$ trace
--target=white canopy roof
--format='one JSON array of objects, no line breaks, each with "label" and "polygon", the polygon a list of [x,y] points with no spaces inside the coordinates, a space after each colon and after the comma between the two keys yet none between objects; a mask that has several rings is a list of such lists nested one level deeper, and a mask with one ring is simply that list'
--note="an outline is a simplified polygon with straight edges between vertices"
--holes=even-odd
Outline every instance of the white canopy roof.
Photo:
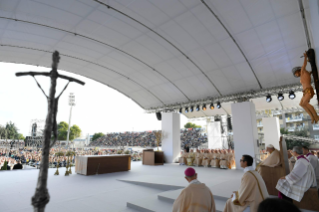
[{"label": "white canopy roof", "polygon": [[[308,49],[298,1],[284,0],[243,1],[239,0],[208,0],[202,1],[184,0],[177,1],[167,0],[150,1],[144,0],[127,1],[123,0],[0,0],[0,57],[2,62],[22,63],[47,67],[51,65],[51,53],[57,49],[61,55],[59,69],[82,75],[102,83],[117,90],[133,100],[143,108],[148,109],[203,99],[209,97],[217,97],[242,92],[298,83],[298,79],[293,77],[291,70],[294,66],[301,66],[303,61],[300,57],[304,51]],[[307,13],[309,8],[308,1],[303,1]],[[265,104],[264,100],[253,100]],[[217,15],[220,21],[215,17],[213,13]],[[229,32],[222,27],[222,23]],[[229,111],[225,103],[224,108]]]}]

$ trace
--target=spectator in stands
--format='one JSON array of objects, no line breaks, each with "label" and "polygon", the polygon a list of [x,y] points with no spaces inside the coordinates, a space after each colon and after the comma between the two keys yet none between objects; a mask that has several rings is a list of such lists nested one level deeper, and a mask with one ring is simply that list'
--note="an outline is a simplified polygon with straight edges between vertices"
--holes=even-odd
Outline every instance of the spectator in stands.
[{"label": "spectator in stands", "polygon": [[303,154],[302,148],[298,146],[294,146],[292,152],[291,152],[293,156],[297,158],[293,170],[288,175],[281,178],[278,181],[276,188],[279,192],[279,197],[288,201],[292,203],[293,200],[300,202],[306,191],[311,187],[316,187],[317,185],[315,174],[313,168],[309,162],[309,161]]},{"label": "spectator in stands", "polygon": [[13,169],[22,169],[23,167],[21,163],[20,164],[20,160],[17,160],[17,165],[16,163],[13,167]]},{"label": "spectator in stands", "polygon": [[187,168],[184,173],[185,174],[185,178],[189,183],[189,185],[184,189],[183,189],[178,197],[175,201],[173,205],[173,212],[182,212],[186,211],[199,212],[215,212],[216,210],[213,195],[208,187],[203,183],[197,180],[197,174],[193,168]]},{"label": "spectator in stands", "polygon": [[298,207],[291,203],[287,201],[281,199],[273,198],[268,198],[261,202],[258,207],[258,211],[256,212],[301,212],[301,211]]}]

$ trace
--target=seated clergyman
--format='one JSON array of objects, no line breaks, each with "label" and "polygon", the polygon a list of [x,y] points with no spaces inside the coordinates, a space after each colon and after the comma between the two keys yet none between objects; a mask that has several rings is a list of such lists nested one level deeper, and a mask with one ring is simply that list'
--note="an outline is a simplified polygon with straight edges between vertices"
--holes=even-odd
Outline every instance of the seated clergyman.
[{"label": "seated clergyman", "polygon": [[309,162],[309,161],[303,154],[302,148],[298,146],[295,146],[292,151],[293,156],[297,158],[297,160],[292,171],[288,175],[281,178],[278,181],[276,188],[279,192],[279,197],[286,200],[291,202],[294,200],[300,202],[303,197],[305,192],[311,187],[316,187],[317,185],[315,174],[313,168]]},{"label": "seated clergyman", "polygon": [[244,168],[244,172],[239,189],[232,194],[231,198],[227,200],[224,210],[224,212],[236,212],[251,211],[256,212],[259,204],[261,202],[269,196],[265,183],[260,174],[254,170],[252,166],[253,164],[253,158],[249,155],[243,155],[240,161],[241,168]]},{"label": "seated clergyman", "polygon": [[175,201],[173,205],[173,212],[214,212],[216,211],[215,206],[213,195],[208,187],[203,183],[197,180],[197,174],[193,168],[190,167],[185,170],[184,175],[185,173],[185,178],[189,183],[189,185],[184,189],[183,189],[178,197]]},{"label": "seated clergyman", "polygon": [[260,163],[256,169],[256,172],[257,170],[259,174],[263,174],[260,172],[262,172],[261,167],[264,166],[271,167],[275,167],[281,165],[281,163],[280,152],[276,149],[275,149],[273,145],[269,144],[267,147],[267,153],[268,151],[270,155],[263,161]]},{"label": "seated clergyman", "polygon": [[319,180],[319,162],[316,156],[312,153],[310,152],[308,147],[307,146],[303,146],[302,148],[303,152],[303,156],[304,154],[305,156],[309,161],[309,162],[312,166],[313,167],[317,182],[317,186],[318,186]]}]

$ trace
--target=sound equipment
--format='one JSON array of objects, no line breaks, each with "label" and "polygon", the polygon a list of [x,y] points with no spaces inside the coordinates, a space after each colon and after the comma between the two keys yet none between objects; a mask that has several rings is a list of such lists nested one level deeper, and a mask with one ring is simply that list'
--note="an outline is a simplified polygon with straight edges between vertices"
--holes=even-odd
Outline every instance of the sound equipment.
[{"label": "sound equipment", "polygon": [[159,121],[161,121],[162,117],[161,113],[159,111],[158,113],[157,111],[156,116]]}]

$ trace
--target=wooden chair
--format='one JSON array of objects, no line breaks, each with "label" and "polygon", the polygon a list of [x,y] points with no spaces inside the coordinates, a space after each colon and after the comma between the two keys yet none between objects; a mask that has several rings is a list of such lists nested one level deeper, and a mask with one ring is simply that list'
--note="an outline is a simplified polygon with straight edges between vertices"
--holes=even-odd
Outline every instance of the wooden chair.
[{"label": "wooden chair", "polygon": [[[287,175],[289,173],[286,173],[286,164],[284,159],[283,144],[282,137],[281,137],[279,142],[280,150],[280,156],[281,164],[280,166],[272,167],[262,166],[260,167],[261,175],[266,185],[269,195],[273,195],[276,196],[278,195],[278,191],[276,188],[277,183],[280,178]],[[286,148],[285,142],[284,145]],[[288,157],[287,160],[288,162]]]},{"label": "wooden chair", "polygon": [[299,208],[309,210],[315,211],[319,211],[319,201],[318,192],[317,188],[311,188],[307,191],[306,191],[301,201],[302,202],[298,202],[294,200],[293,203],[294,204]]}]

